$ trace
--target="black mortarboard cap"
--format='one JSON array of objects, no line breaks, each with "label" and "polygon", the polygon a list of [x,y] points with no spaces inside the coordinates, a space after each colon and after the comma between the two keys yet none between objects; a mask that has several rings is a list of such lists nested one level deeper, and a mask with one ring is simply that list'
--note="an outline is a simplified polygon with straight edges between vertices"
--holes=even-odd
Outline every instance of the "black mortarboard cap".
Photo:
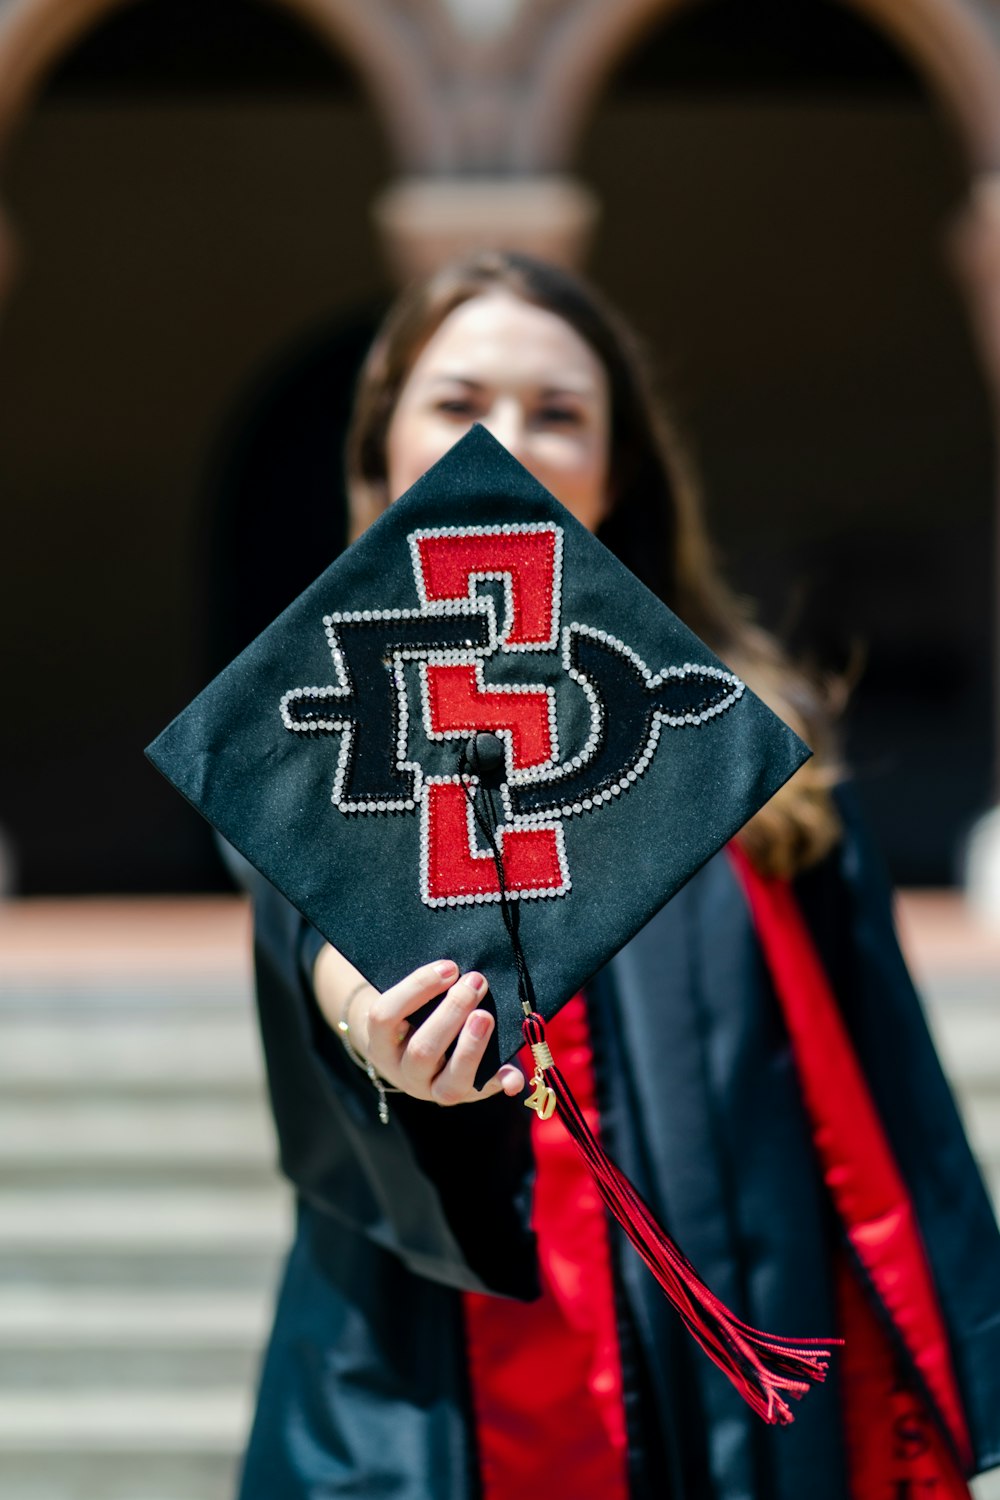
[{"label": "black mortarboard cap", "polygon": [[499,1023],[480,1080],[521,1047],[522,1010],[488,827],[490,801],[509,902],[518,902],[519,936],[540,1013],[549,1019],[785,781],[810,754],[799,738],[485,430],[474,427],[186,708],[148,748],[150,759],[193,805],[380,990],[434,957],[448,957],[487,976]]},{"label": "black mortarboard cap", "polygon": [[187,707],[147,750],[151,759],[201,813],[381,991],[424,962],[445,957],[485,973],[498,1020],[478,1083],[530,1041],[537,1067],[529,1102],[545,1119],[555,1107],[591,1169],[601,1194],[696,1338],[766,1421],[791,1420],[782,1392],[797,1396],[825,1374],[827,1354],[818,1343],[759,1333],[736,1319],[707,1288],[594,1137],[547,1045],[544,1024],[768,799],[810,754],[799,738],[490,435],[474,427]]}]

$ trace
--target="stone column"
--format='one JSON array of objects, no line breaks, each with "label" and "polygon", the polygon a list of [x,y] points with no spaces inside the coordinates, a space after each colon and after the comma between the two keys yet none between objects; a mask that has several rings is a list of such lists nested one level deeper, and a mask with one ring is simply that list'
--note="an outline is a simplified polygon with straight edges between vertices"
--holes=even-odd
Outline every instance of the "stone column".
[{"label": "stone column", "polygon": [[[951,259],[970,306],[972,326],[989,383],[992,402],[996,450],[1000,456],[1000,171],[982,173],[972,179],[969,197],[952,225],[948,243]],[[1000,928],[1000,522],[998,518],[994,573],[993,639],[994,661],[993,710],[996,763],[991,793],[992,805],[975,824],[967,847],[965,877],[969,906],[986,922]],[[1000,472],[996,489],[1000,503]]]},{"label": "stone column", "polygon": [[389,266],[400,283],[428,274],[450,257],[482,247],[524,251],[575,269],[583,261],[598,214],[597,198],[581,183],[567,175],[403,177],[388,186],[373,203],[373,214]]},{"label": "stone column", "polygon": [[13,288],[17,274],[19,262],[18,247],[15,234],[1,206],[0,207],[0,321]]}]

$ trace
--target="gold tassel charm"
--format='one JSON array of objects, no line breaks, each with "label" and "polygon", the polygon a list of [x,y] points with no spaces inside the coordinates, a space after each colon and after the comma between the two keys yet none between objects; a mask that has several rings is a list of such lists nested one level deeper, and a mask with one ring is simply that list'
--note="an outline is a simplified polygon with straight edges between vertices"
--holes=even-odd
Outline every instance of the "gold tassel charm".
[{"label": "gold tassel charm", "polygon": [[536,1068],[531,1080],[532,1092],[524,1102],[526,1107],[535,1111],[541,1120],[547,1120],[554,1114],[557,1104],[557,1098],[554,1090],[545,1084],[544,1071],[553,1065],[554,1060],[548,1044],[543,1041],[531,1044],[531,1050],[536,1064]]}]

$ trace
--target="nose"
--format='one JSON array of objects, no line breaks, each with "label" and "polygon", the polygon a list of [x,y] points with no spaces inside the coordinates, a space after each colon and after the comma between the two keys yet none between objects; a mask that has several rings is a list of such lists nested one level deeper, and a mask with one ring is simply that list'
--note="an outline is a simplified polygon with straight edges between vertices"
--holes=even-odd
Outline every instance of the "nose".
[{"label": "nose", "polygon": [[482,418],[483,424],[497,440],[512,454],[522,460],[525,449],[526,425],[523,411],[517,400],[498,400]]}]

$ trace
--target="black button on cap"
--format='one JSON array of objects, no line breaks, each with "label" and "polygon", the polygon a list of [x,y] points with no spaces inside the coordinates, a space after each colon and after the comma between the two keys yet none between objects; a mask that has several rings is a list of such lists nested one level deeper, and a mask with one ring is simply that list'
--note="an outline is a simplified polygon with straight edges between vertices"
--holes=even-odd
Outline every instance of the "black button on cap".
[{"label": "black button on cap", "polygon": [[466,759],[470,770],[481,778],[484,785],[498,786],[503,779],[505,771],[504,747],[498,736],[489,732],[478,732],[468,743],[466,750]]}]

